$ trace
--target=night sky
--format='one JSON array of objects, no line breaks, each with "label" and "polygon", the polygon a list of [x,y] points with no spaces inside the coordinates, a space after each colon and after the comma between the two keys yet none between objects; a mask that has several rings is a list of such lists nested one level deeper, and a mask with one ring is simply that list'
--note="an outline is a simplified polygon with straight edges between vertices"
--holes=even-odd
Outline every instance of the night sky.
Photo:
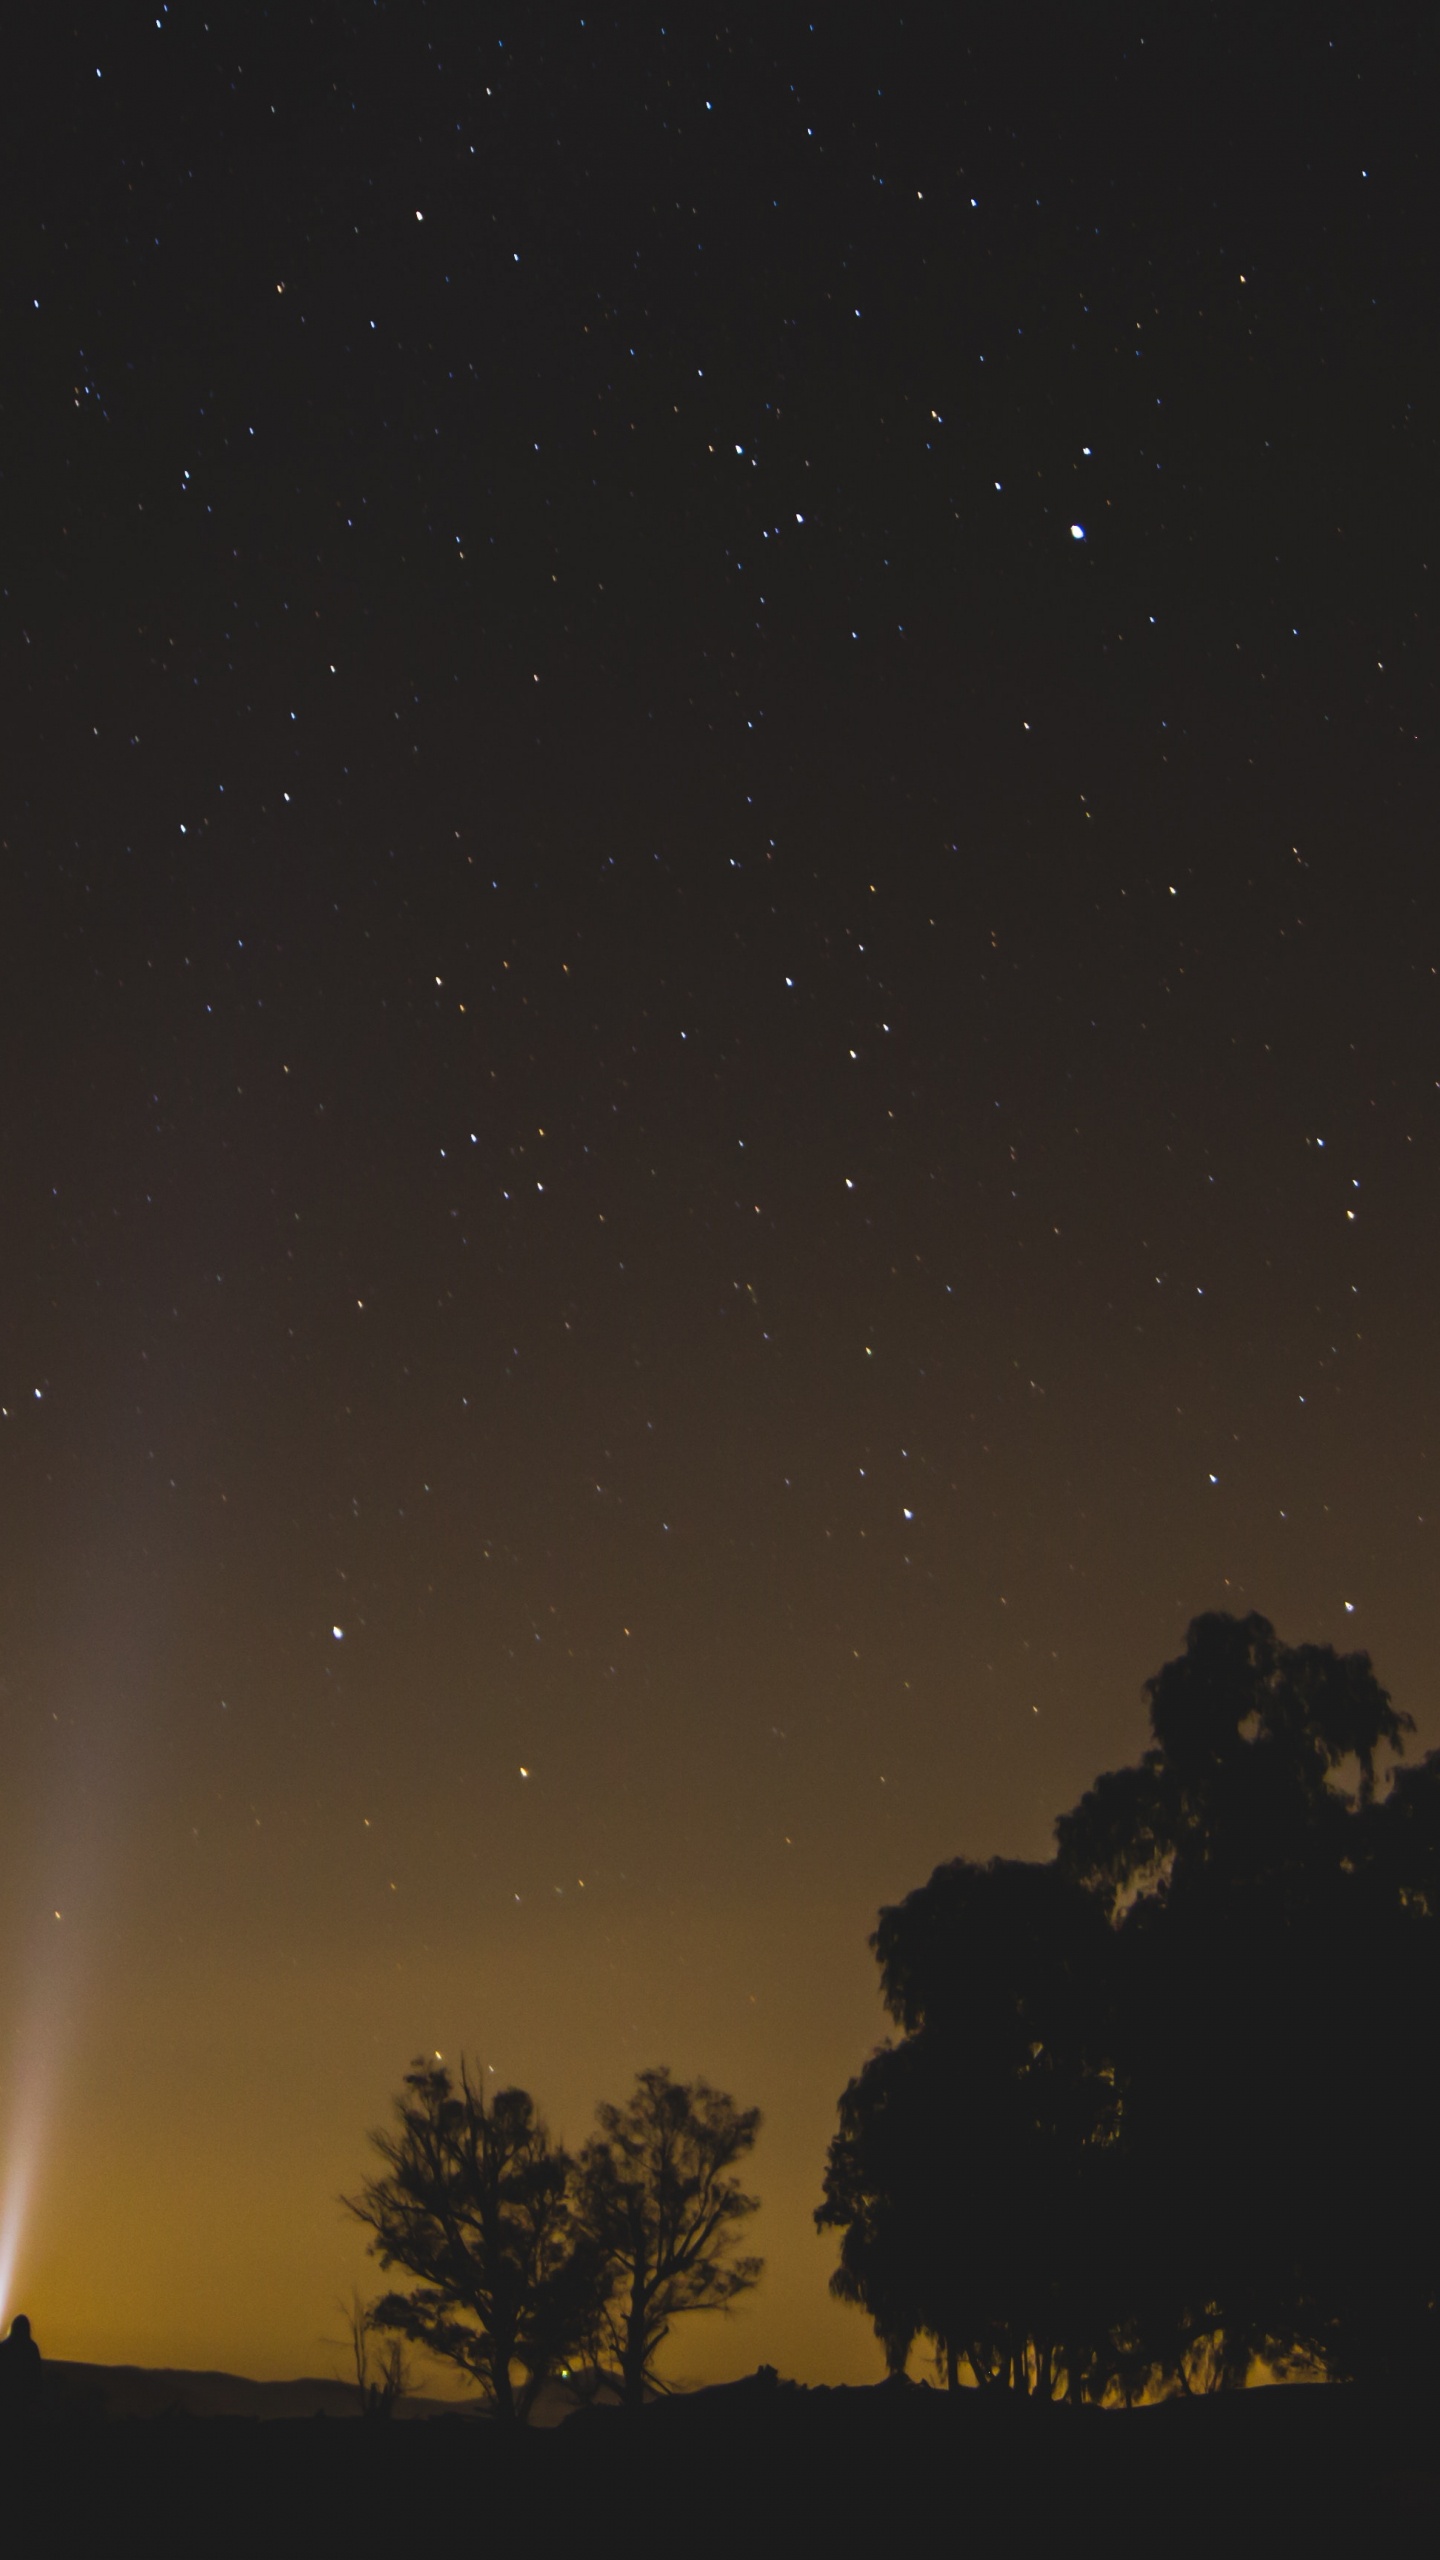
[{"label": "night sky", "polygon": [[1141,1689],[1203,1608],[1263,1609],[1286,1639],[1361,1645],[1431,1746],[1440,1590],[1440,884],[1436,872],[1436,19],[1422,8],[677,8],[111,5],[39,10],[6,79],[0,339],[4,744],[0,786],[0,2174],[19,2244],[12,2291],[51,2354],[284,2373],[324,2371],[364,2246],[338,2204],[412,2055],[466,2052],[533,2091],[565,2139],[654,2061],[760,2104],[763,2285],[741,2314],[676,2337],[671,2370],[868,2380],[883,2368],[865,2319],[832,2303],[813,2213],[838,2092],[884,2029],[867,1932],[943,1856],[1048,1855],[1053,1817],[1146,1739]]}]

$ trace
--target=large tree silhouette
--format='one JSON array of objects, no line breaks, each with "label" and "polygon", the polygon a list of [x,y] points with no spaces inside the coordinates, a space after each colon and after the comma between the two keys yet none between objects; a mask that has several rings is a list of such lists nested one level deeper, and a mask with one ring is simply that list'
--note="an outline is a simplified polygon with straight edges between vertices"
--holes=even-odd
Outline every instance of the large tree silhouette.
[{"label": "large tree silhouette", "polygon": [[1373,2209],[1419,2127],[1407,2058],[1418,2034],[1434,2059],[1434,2014],[1416,2006],[1416,1967],[1435,1932],[1416,1932],[1384,1871],[1391,1813],[1414,1794],[1375,1798],[1376,1757],[1400,1749],[1411,1720],[1396,1713],[1365,1655],[1284,1645],[1264,1618],[1211,1615],[1192,1624],[1184,1653],[1146,1685],[1154,1743],[1137,1767],[1107,1774],[1057,1827],[1061,1868],[1096,1894],[1115,1925],[1131,2293],[1154,2368],[1186,2387],[1241,2382],[1258,2357],[1275,2369],[1374,2370],[1379,2340],[1363,2343],[1361,2304],[1379,2280],[1395,2301],[1410,2289]]},{"label": "large tree silhouette", "polygon": [[928,1884],[882,1914],[873,1938],[886,2004],[906,2040],[880,2049],[844,2093],[818,2221],[844,2233],[833,2290],[869,2310],[893,2368],[919,2332],[936,2341],[953,2386],[966,2366],[974,2380],[1047,2397],[1090,2388],[1106,2353],[1106,2247],[1117,2127],[1109,1988],[1110,1932],[1096,1901],[1054,1867],[998,1860],[984,1867],[961,1860],[936,1870]]},{"label": "large tree silhouette", "polygon": [[760,2121],[758,2109],[744,2110],[704,2081],[676,2082],[664,2067],[639,2072],[633,2093],[623,2106],[605,2103],[596,2110],[600,2129],[580,2150],[575,2193],[577,2223],[607,2279],[595,2336],[599,2352],[617,2374],[625,2404],[639,2406],[656,2383],[654,2360],[676,2317],[727,2308],[759,2279],[761,2259],[732,2255],[739,2230],[759,2205],[732,2173],[753,2148]]},{"label": "large tree silhouette", "polygon": [[1184,1653],[1146,1685],[1154,1742],[1137,1767],[1106,1774],[1059,1825],[1052,1867],[951,1866],[881,1919],[873,1943],[903,2044],[880,2051],[845,2093],[819,2218],[843,2231],[835,2290],[869,2309],[894,2358],[922,2333],[978,2380],[1076,2394],[1240,2383],[1255,2364],[1395,2378],[1436,2362],[1440,2222],[1428,2169],[1440,2132],[1440,1754],[1376,1787],[1377,1761],[1401,1749],[1406,1729],[1364,1656],[1282,1644],[1264,1618],[1211,1615],[1192,1624]]},{"label": "large tree silhouette", "polygon": [[396,2332],[461,2367],[478,2384],[499,2418],[523,2422],[544,2382],[590,2335],[603,2289],[603,2274],[591,2241],[575,2227],[570,2191],[572,2161],[554,2146],[527,2092],[507,2088],[490,2097],[462,2060],[457,2081],[445,2066],[417,2062],[405,2078],[393,2126],[370,2136],[385,2169],[345,2203],[373,2234],[372,2249],[384,2268],[399,2267],[417,2281],[411,2290],[387,2294],[369,2314],[374,2326]]}]

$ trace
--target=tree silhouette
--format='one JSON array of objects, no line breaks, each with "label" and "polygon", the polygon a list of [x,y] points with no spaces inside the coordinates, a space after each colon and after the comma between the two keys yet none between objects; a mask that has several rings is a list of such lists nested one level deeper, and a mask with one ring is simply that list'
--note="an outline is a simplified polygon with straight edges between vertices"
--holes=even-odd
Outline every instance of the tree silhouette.
[{"label": "tree silhouette", "polygon": [[1372,2368],[1358,2305],[1391,2252],[1368,2213],[1419,2092],[1399,2089],[1418,2026],[1434,2063],[1413,1978],[1420,1949],[1381,1873],[1394,1812],[1423,1798],[1403,1789],[1376,1803],[1376,1755],[1400,1750],[1411,1719],[1396,1713],[1365,1655],[1283,1645],[1266,1619],[1209,1615],[1190,1626],[1185,1651],[1146,1685],[1154,1743],[1137,1768],[1107,1774],[1056,1827],[1061,1868],[1095,1893],[1117,1927],[1117,2060],[1125,2131],[1132,2297],[1155,2371],[1189,2388],[1241,2383],[1258,2358],[1277,2370]]},{"label": "tree silhouette", "polygon": [[396,2102],[394,2127],[371,2135],[385,2169],[345,2203],[373,2234],[372,2250],[384,2268],[399,2267],[418,2280],[415,2289],[383,2296],[369,2315],[373,2326],[400,2334],[468,2372],[500,2418],[523,2423],[542,2384],[591,2331],[604,2281],[593,2246],[575,2226],[570,2197],[571,2161],[554,2145],[527,2092],[503,2089],[487,2101],[482,2078],[472,2077],[462,2058],[458,2083],[445,2066],[415,2062]]},{"label": "tree silhouette", "polygon": [[370,2421],[390,2420],[410,2388],[410,2367],[404,2336],[393,2334],[378,2344],[375,2306],[364,2301],[357,2290],[344,2314],[362,2417]]},{"label": "tree silhouette", "polygon": [[1359,2225],[1367,2244],[1348,2252],[1332,2353],[1335,2366],[1395,2388],[1427,2375],[1431,2388],[1440,2380],[1440,2195],[1431,2165],[1440,2154],[1440,1751],[1432,1751],[1422,1762],[1394,1772],[1388,1794],[1366,1818],[1368,1858],[1357,1883],[1369,1907],[1368,1940],[1377,1957],[1361,1985],[1352,1947],[1346,1989],[1361,2046],[1353,2079],[1362,2102],[1349,2139],[1386,2162],[1386,2174],[1374,2208]]},{"label": "tree silhouette", "polygon": [[759,2279],[761,2259],[731,2256],[739,2228],[759,2206],[730,2172],[753,2148],[761,2117],[703,2081],[676,2082],[664,2067],[639,2072],[633,2094],[622,2107],[604,2102],[596,2109],[600,2131],[586,2142],[579,2155],[575,2193],[576,2222],[607,2277],[594,2337],[599,2353],[617,2372],[624,2404],[637,2407],[658,2384],[653,2362],[676,2317],[727,2308]]},{"label": "tree silhouette", "polygon": [[[1314,1873],[1317,1856],[1343,1854],[1356,1812],[1373,1804],[1376,1753],[1400,1750],[1413,1719],[1395,1712],[1364,1652],[1341,1657],[1330,1646],[1287,1647],[1264,1617],[1211,1613],[1191,1622],[1184,1652],[1144,1685],[1155,1742],[1137,1766],[1105,1774],[1055,1827],[1061,1866],[1099,1894],[1109,1912],[1134,1892],[1169,1895],[1201,1879],[1303,1881]],[[1344,1787],[1343,1772],[1352,1761],[1357,1774],[1354,1789]]]},{"label": "tree silhouette", "polygon": [[925,2333],[955,2376],[1074,2396],[1240,2384],[1255,2365],[1394,2379],[1440,2364],[1440,2211],[1426,2166],[1440,2148],[1440,1753],[1376,1786],[1377,1764],[1408,1732],[1363,1654],[1281,1644],[1267,1620],[1214,1615],[1193,1622],[1184,1652],[1146,1685],[1154,1741],[1138,1766],[1106,1774],[1057,1826],[1058,1859],[1049,1867],[955,1862],[882,1918],[872,1943],[903,2043],[880,2050],[844,2094],[818,2220],[843,2232],[834,2290],[869,2310],[893,2360]]},{"label": "tree silhouette", "polygon": [[934,2340],[953,2387],[964,2365],[975,2381],[1048,2397],[1090,2389],[1104,2357],[1105,2323],[1098,2323],[1116,2122],[1107,1979],[1111,1935],[1094,1900],[1052,1865],[957,1861],[936,1870],[928,1884],[882,1914],[873,1939],[886,2003],[906,2041],[881,2047],[844,2094],[817,2221],[844,2233],[833,2291],[869,2310],[893,2370],[917,2333]]}]

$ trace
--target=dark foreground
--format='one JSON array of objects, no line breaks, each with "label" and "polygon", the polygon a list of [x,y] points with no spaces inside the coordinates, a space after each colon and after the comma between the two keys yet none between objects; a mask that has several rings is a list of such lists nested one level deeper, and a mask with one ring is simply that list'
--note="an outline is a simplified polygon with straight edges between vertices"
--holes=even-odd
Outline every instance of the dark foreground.
[{"label": "dark foreground", "polygon": [[333,2418],[98,2419],[62,2409],[5,2434],[2,2498],[17,2552],[257,2553],[264,2560],[337,2552],[352,2560],[413,2549],[544,2554],[627,2547],[680,2560],[692,2552],[856,2554],[1133,2549],[1231,2554],[1316,2549],[1431,2554],[1440,2524],[1440,2464],[1433,2398],[1402,2408],[1339,2389],[1281,2389],[1120,2413],[1039,2409],[899,2385],[816,2391],[759,2379],[655,2405],[637,2418],[585,2411],[557,2429],[509,2441],[472,2418],[386,2426]]}]

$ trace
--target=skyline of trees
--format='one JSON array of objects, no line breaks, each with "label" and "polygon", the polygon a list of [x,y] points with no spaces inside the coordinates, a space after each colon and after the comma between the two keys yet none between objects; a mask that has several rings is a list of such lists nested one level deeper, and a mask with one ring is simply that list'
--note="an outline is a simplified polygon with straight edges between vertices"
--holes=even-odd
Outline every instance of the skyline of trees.
[{"label": "skyline of trees", "polygon": [[529,2092],[509,2087],[490,2094],[462,2057],[457,2078],[443,2062],[416,2060],[394,2105],[394,2124],[369,2137],[384,2167],[343,2203],[372,2234],[371,2249],[384,2269],[398,2268],[415,2281],[356,2311],[366,2330],[405,2339],[466,2372],[500,2420],[524,2424],[546,2382],[582,2363],[611,2380],[623,2405],[636,2406],[659,2387],[653,2362],[676,2317],[726,2308],[759,2280],[762,2260],[732,2255],[738,2230],[759,2205],[729,2172],[753,2149],[761,2117],[703,2081],[676,2082],[665,2067],[642,2071],[627,2102],[597,2106],[598,2129],[574,2156],[554,2144]]},{"label": "skyline of trees", "polygon": [[[1210,1613],[1191,1622],[1184,1651],[1145,1684],[1153,1741],[1136,1764],[1102,1774],[1057,1825],[1049,1861],[952,1859],[880,1916],[870,1942],[895,2035],[877,2048],[842,2093],[815,2223],[840,2235],[832,2292],[868,2313],[893,2374],[927,2341],[949,2386],[1104,2402],[1240,2386],[1256,2371],[1392,2383],[1440,2367],[1440,2217],[1429,2167],[1440,2145],[1440,1750],[1402,1766],[1411,1719],[1396,1710],[1365,1654],[1284,1644],[1264,1617]],[[347,2200],[382,2266],[411,2280],[362,2308],[366,2335],[411,2342],[465,2370],[499,2417],[522,2423],[547,2380],[582,2367],[631,2408],[667,2386],[655,2362],[676,2320],[739,2301],[762,2271],[739,2244],[760,2200],[740,2183],[761,2119],[704,2081],[647,2068],[573,2155],[554,2144],[533,2099],[437,2061],[411,2067],[389,2128],[371,2137],[383,2167]]]},{"label": "skyline of trees", "polygon": [[900,2040],[880,2047],[843,2092],[817,2224],[842,2233],[833,2291],[868,2310],[894,2371],[926,2336],[948,2377],[1050,2397],[1115,2398],[1237,2385],[1255,2368],[1390,2380],[1440,2361],[1440,2229],[1429,2170],[1440,2130],[1440,1752],[1376,1785],[1377,1759],[1395,1761],[1408,1731],[1363,1655],[1281,1643],[1266,1619],[1213,1613],[1191,1623],[1185,1651],[1146,1685],[1154,1741],[1137,1766],[1106,1773],[1059,1823],[1053,1861],[952,1861],[881,1917],[871,1941]]}]

